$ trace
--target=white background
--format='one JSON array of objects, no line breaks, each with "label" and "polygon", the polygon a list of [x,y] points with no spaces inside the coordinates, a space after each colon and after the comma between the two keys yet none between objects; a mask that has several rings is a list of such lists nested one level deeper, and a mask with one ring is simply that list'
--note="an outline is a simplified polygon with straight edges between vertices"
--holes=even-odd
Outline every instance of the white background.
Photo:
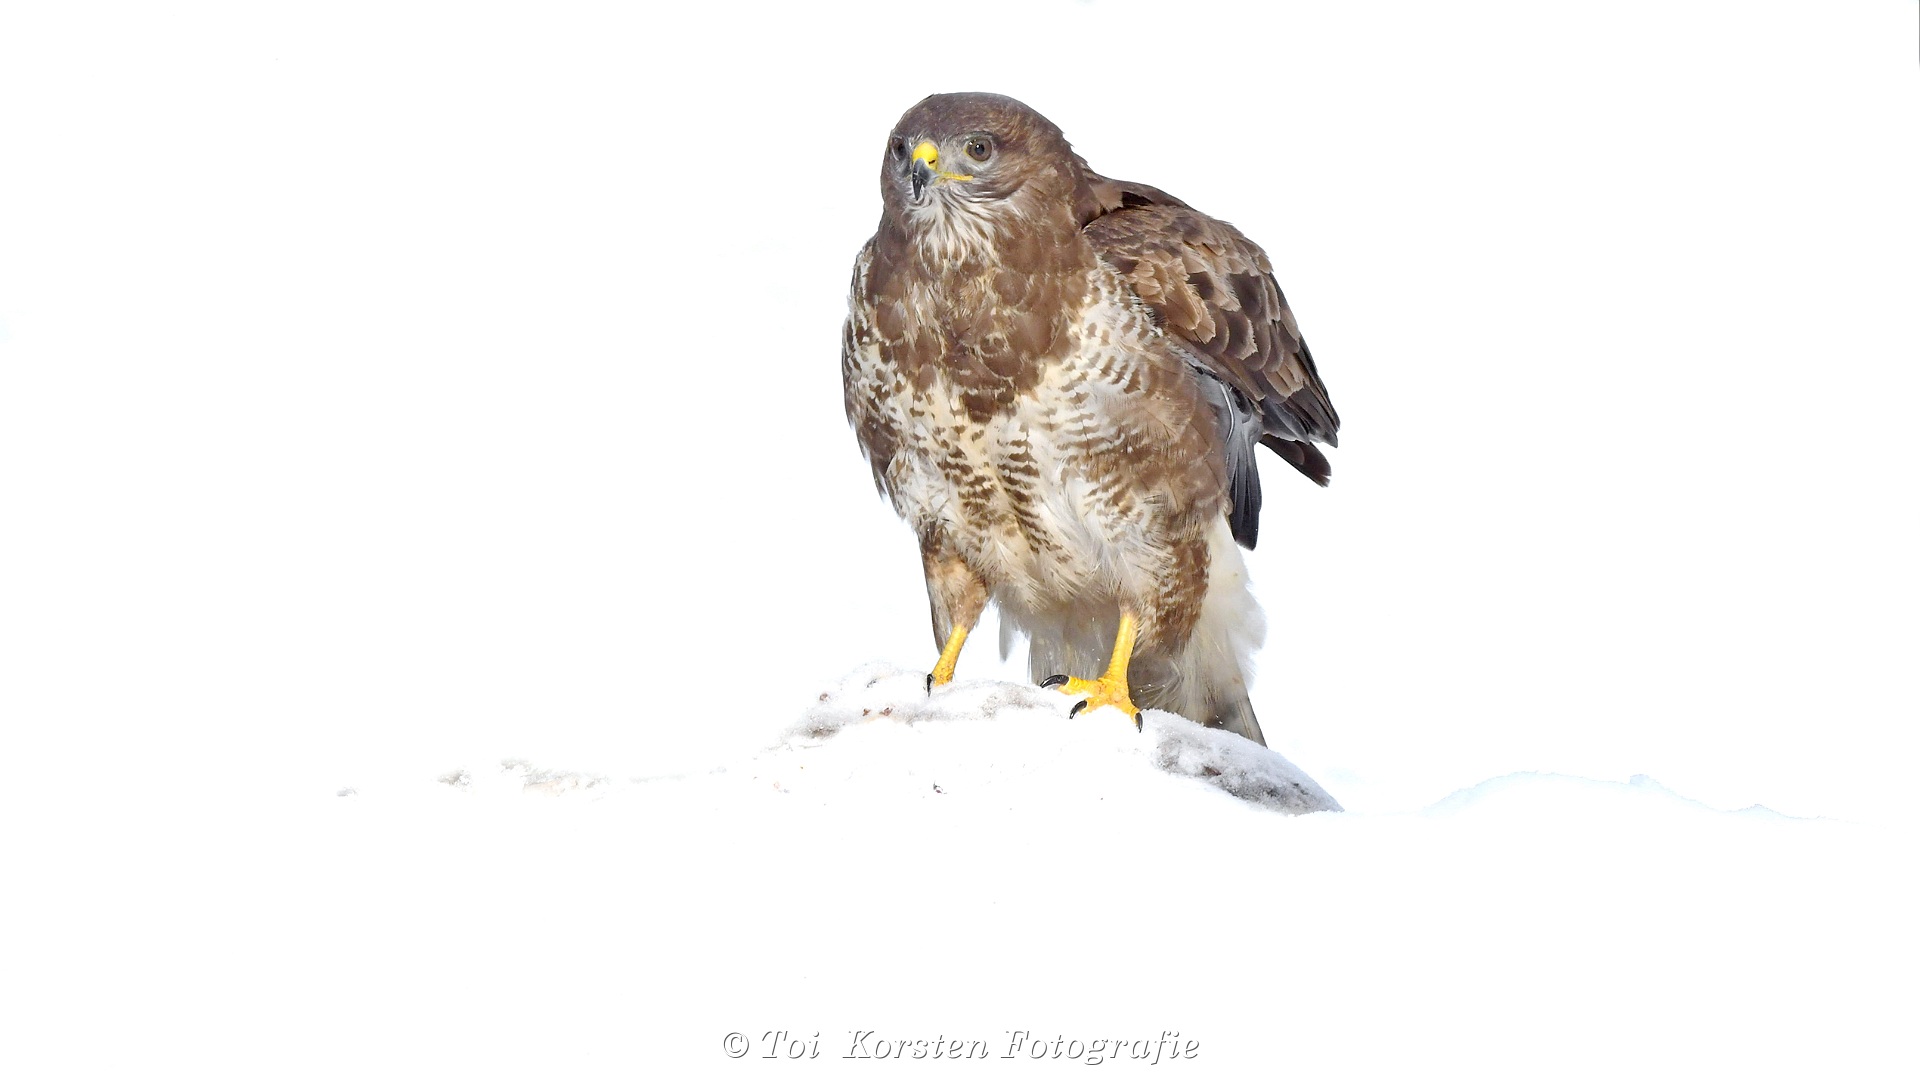
[{"label": "white background", "polygon": [[[12,5],[0,20],[0,709],[9,756],[9,828],[68,858],[185,806],[257,819],[506,757],[627,778],[700,770],[763,746],[838,677],[869,659],[923,667],[934,659],[913,540],[874,493],[841,414],[837,341],[851,259],[878,219],[877,164],[895,118],[927,92],[984,89],[1019,97],[1057,121],[1096,170],[1161,186],[1266,246],[1344,421],[1331,489],[1318,490],[1271,459],[1255,583],[1271,624],[1253,697],[1271,742],[1355,811],[1405,811],[1517,769],[1619,781],[1640,773],[1707,804],[1874,822],[1909,819],[1915,703],[1916,506],[1910,419],[1920,388],[1920,74],[1913,3],[1013,3],[851,7],[579,5]],[[984,634],[962,660],[961,679],[1007,676]]]}]

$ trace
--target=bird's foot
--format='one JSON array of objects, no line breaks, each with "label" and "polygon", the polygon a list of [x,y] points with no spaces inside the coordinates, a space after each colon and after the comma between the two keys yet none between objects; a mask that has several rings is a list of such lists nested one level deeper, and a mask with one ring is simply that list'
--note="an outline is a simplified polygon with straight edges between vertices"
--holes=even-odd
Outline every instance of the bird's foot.
[{"label": "bird's foot", "polygon": [[950,633],[947,641],[936,664],[927,677],[926,690],[929,695],[935,687],[945,685],[951,682],[954,676],[960,651],[968,634],[967,626],[956,625]]},{"label": "bird's foot", "polygon": [[1131,700],[1125,676],[1110,673],[1097,679],[1088,680],[1059,675],[1051,676],[1040,684],[1044,688],[1056,688],[1069,695],[1086,695],[1084,699],[1075,704],[1068,715],[1076,716],[1082,711],[1111,705],[1133,718],[1137,730],[1141,730],[1143,722],[1141,711]]}]

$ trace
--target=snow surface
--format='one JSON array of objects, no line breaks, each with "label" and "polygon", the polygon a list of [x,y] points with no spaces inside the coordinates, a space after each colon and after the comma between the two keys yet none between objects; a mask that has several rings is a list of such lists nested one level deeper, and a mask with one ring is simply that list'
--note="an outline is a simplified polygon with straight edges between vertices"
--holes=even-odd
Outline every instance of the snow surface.
[{"label": "snow surface", "polygon": [[[447,760],[443,768],[279,805],[239,800],[219,775],[174,774],[168,784],[213,796],[175,800],[161,816],[75,775],[65,793],[10,819],[12,865],[32,868],[15,889],[8,958],[12,1055],[24,1076],[130,1075],[184,1062],[196,1075],[845,1075],[857,1068],[951,1068],[956,1043],[991,1070],[1160,1068],[1194,1076],[1907,1075],[1913,1066],[1914,836],[1905,830],[1703,805],[1641,776],[1622,783],[1536,773],[1489,778],[1416,813],[1276,811],[1260,799],[1302,777],[1274,753],[1220,741],[1180,719],[1149,713],[1143,732],[1111,709],[1068,718],[1063,695],[1013,683],[966,680],[926,695],[923,675],[875,663],[799,701],[770,746],[702,769],[633,776],[549,761]],[[1170,1044],[1193,1052],[1158,1064],[1133,1058]]]},{"label": "snow surface", "polygon": [[[1147,1068],[1220,1076],[1912,1076],[1920,572],[1912,412],[1920,393],[1920,159],[1914,5],[1743,0],[1179,3],[975,1],[961,30],[953,5],[815,5],[81,3],[5,5],[0,21],[0,857],[0,1067],[10,1076],[840,1075],[903,1069],[1085,1070],[1093,1040],[1195,1038],[1201,1055]],[[1346,422],[1326,491],[1269,471],[1261,544],[1247,562],[1271,629],[1250,691],[1274,753],[1255,753],[1163,717],[1067,716],[980,627],[952,686],[927,698],[911,677],[934,659],[914,541],[875,494],[843,422],[837,348],[850,262],[879,215],[873,174],[890,124],[928,91],[1010,92],[1058,121],[1095,168],[1165,188],[1265,246]],[[856,1030],[910,1040],[1079,1039],[1080,1056],[998,1064],[841,1061]],[[1294,816],[1258,801],[1300,789],[1290,761],[1347,809]],[[819,1060],[762,1059],[776,1030],[822,1037]],[[1098,93],[1062,54],[1097,55]]]},{"label": "snow surface", "polygon": [[[1284,813],[1220,789],[1237,773],[1257,796],[1301,775],[1273,753],[1225,744],[1181,719],[1148,713],[1144,733],[1112,710],[1070,718],[1060,694],[1004,682],[961,682],[926,695],[923,674],[872,664],[825,688],[770,748],[704,772],[646,778],[606,776],[517,762],[477,763],[398,788],[357,791],[313,823],[313,889],[295,907],[324,919],[304,948],[327,958],[303,1006],[401,1054],[396,1064],[502,1073],[520,1068],[749,1069],[841,1076],[878,1038],[930,1056],[936,1044],[981,1042],[1001,1067],[1083,1067],[1105,1039],[1108,1068],[1148,1067],[1112,1049],[1176,1032],[1199,1043],[1199,1057],[1158,1065],[1214,1077],[1300,1071],[1323,1075],[1894,1075],[1915,1059],[1904,1030],[1915,997],[1902,973],[1916,958],[1909,834],[1748,808],[1718,811],[1640,776],[1624,783],[1531,773],[1487,779],[1414,814]],[[737,1064],[722,1042],[737,1031],[751,1049]],[[1061,1058],[1026,1059],[1036,1041],[1061,1047]],[[1168,769],[1211,761],[1221,778]]]}]

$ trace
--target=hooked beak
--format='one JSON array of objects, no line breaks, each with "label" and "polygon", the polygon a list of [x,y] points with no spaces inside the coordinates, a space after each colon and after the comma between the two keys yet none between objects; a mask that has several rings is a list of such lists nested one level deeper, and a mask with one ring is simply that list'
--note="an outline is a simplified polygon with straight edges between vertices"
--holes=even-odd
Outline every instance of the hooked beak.
[{"label": "hooked beak", "polygon": [[939,170],[939,156],[937,148],[931,140],[923,140],[914,149],[911,156],[910,179],[912,197],[916,202],[920,200],[925,190],[937,180],[967,181],[972,179],[972,175],[943,172]]}]

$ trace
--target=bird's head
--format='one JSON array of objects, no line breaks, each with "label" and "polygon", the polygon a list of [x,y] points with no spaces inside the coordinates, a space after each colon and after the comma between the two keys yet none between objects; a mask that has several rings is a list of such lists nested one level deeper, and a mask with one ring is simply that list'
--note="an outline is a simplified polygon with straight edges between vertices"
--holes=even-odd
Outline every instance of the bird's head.
[{"label": "bird's head", "polygon": [[907,111],[890,134],[883,161],[882,188],[887,216],[918,235],[959,238],[980,233],[987,237],[1023,218],[1071,214],[1086,190],[1088,171],[1057,126],[1023,103],[1004,96],[981,93],[931,95]]}]

